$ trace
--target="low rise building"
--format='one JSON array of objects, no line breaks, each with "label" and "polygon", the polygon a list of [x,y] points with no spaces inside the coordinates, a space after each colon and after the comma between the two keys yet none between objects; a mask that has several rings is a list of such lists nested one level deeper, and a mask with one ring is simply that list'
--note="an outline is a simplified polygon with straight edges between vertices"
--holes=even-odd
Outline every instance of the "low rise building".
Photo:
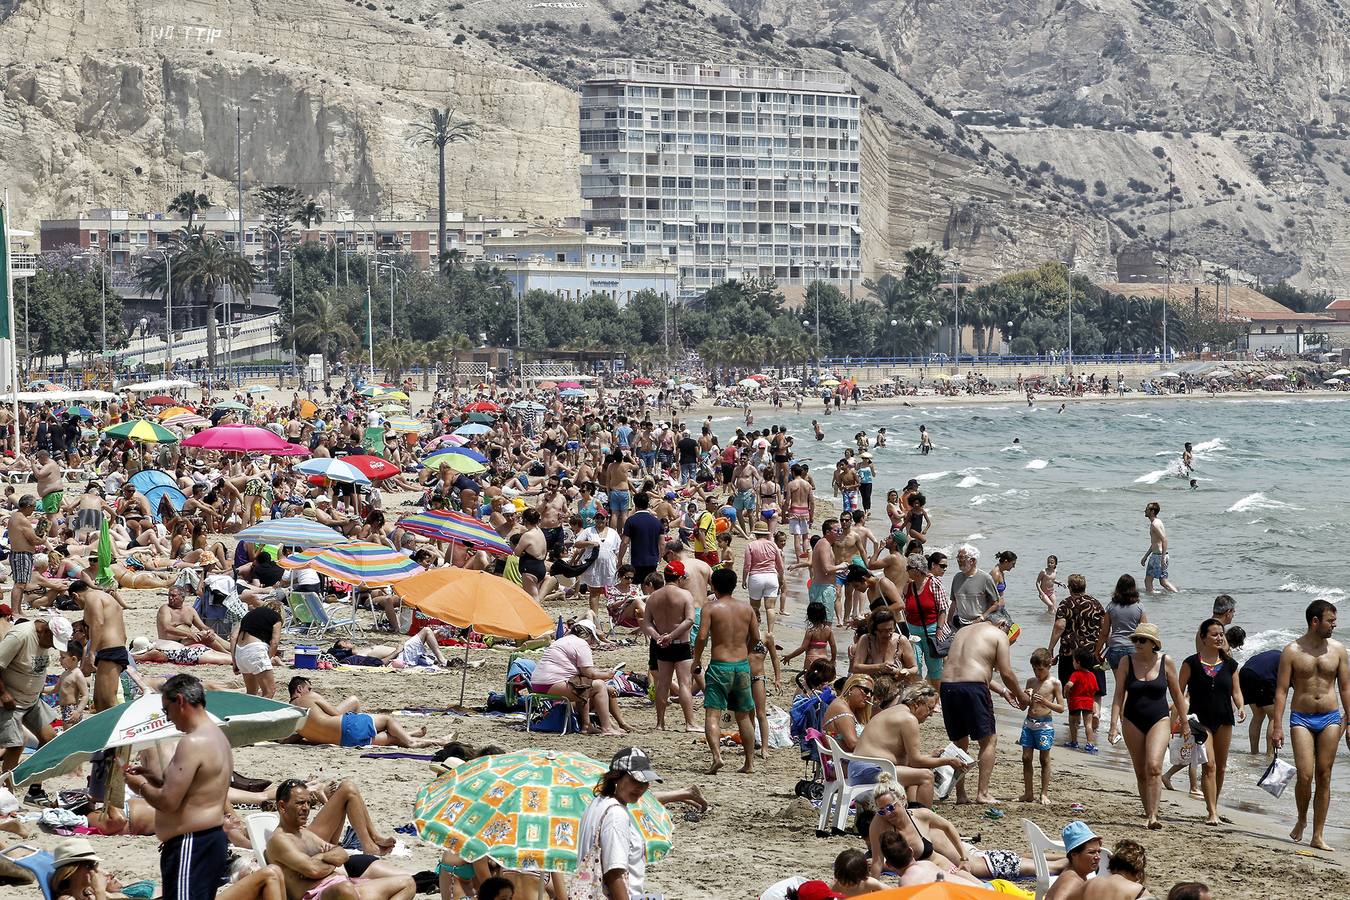
[{"label": "low rise building", "polygon": [[605,233],[590,234],[562,229],[540,229],[523,234],[504,234],[484,240],[483,260],[500,270],[511,284],[514,295],[521,295],[532,290],[543,290],[566,300],[579,300],[591,294],[606,294],[623,307],[639,292],[648,290],[668,298],[679,297],[679,273],[671,262],[634,261],[626,256],[626,243]]}]

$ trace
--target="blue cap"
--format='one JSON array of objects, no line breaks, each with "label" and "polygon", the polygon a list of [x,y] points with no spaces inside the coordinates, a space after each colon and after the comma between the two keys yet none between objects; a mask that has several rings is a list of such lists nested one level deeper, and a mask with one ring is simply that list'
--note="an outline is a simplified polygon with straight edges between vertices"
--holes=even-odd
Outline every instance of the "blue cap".
[{"label": "blue cap", "polygon": [[1071,852],[1088,842],[1098,837],[1084,821],[1075,820],[1063,827],[1061,835],[1066,854]]}]

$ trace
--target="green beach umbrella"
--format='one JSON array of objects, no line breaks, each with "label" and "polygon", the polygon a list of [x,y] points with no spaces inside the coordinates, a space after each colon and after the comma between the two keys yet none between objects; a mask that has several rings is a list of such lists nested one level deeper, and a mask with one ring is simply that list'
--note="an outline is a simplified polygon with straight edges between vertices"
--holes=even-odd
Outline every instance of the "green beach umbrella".
[{"label": "green beach umbrella", "polygon": [[486,425],[491,425],[495,423],[495,416],[491,414],[483,412],[471,412],[467,418],[467,422]]},{"label": "green beach umbrella", "polygon": [[142,419],[134,419],[103,429],[102,434],[109,436],[143,442],[159,442],[170,443],[179,441],[179,437],[172,432],[157,423]]},{"label": "green beach umbrella", "polygon": [[[608,768],[585,755],[559,751],[525,750],[515,753],[487,756],[463,763],[422,788],[414,805],[414,822],[421,838],[459,853],[465,860],[489,856],[506,868],[568,872],[577,871],[580,818],[594,797],[594,788]],[[670,853],[673,831],[671,816],[649,791],[628,810],[645,842],[647,861],[654,862]]]},{"label": "green beach umbrella", "polygon": [[212,408],[218,410],[228,410],[242,412],[249,412],[249,407],[236,401],[228,400],[214,404]]},{"label": "green beach umbrella", "polygon": [[[134,751],[183,736],[163,712],[161,694],[147,693],[136,700],[116,706],[80,721],[37,750],[11,772],[15,790],[75,770],[102,750],[129,747]],[[231,745],[237,747],[268,740],[279,740],[289,736],[303,724],[307,710],[252,695],[228,692],[206,692],[206,709],[212,720],[221,727]]]}]

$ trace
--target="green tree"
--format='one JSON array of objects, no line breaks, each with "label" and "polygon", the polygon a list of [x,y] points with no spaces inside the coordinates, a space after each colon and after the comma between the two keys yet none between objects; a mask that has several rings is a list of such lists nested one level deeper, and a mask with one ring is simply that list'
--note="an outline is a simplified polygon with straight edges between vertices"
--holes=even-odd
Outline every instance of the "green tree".
[{"label": "green tree", "polygon": [[178,213],[187,217],[187,228],[191,229],[197,213],[206,211],[213,207],[207,194],[191,190],[181,192],[170,201],[167,207],[168,212]]},{"label": "green tree", "polygon": [[320,352],[324,359],[324,376],[326,381],[330,361],[339,357],[343,352],[359,346],[360,338],[350,323],[347,309],[334,290],[315,293],[307,297],[303,305],[296,310],[295,337],[303,352]]},{"label": "green tree", "polygon": [[414,124],[412,128],[411,142],[416,145],[434,147],[437,153],[438,171],[438,241],[436,256],[438,262],[446,250],[447,219],[445,153],[447,145],[468,141],[480,134],[476,123],[466,120],[455,122],[456,113],[453,107],[431,109],[428,121]]},{"label": "green tree", "polygon": [[263,224],[267,230],[267,239],[270,244],[273,258],[275,258],[279,238],[289,239],[292,224],[300,219],[298,214],[304,202],[304,196],[300,190],[294,187],[285,185],[271,185],[260,188],[255,191],[256,200],[261,211]]},{"label": "green tree", "polygon": [[299,223],[306,229],[322,224],[325,217],[325,208],[312,196],[296,207],[293,213],[293,221]]},{"label": "green tree", "polygon": [[402,374],[415,363],[418,353],[416,342],[410,339],[401,337],[387,337],[377,342],[375,349],[375,364],[386,371],[387,381],[396,382]]}]

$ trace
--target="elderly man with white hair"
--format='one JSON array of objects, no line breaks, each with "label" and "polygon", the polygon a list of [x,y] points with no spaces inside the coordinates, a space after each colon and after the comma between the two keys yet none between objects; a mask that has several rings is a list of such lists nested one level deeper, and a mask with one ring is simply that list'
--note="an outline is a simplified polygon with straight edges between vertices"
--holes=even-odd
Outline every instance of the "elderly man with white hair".
[{"label": "elderly man with white hair", "polygon": [[959,545],[956,551],[956,560],[959,572],[953,577],[950,588],[950,602],[949,621],[952,628],[956,629],[978,622],[990,621],[1002,605],[1002,598],[991,575],[978,567],[979,551],[969,543]]}]

